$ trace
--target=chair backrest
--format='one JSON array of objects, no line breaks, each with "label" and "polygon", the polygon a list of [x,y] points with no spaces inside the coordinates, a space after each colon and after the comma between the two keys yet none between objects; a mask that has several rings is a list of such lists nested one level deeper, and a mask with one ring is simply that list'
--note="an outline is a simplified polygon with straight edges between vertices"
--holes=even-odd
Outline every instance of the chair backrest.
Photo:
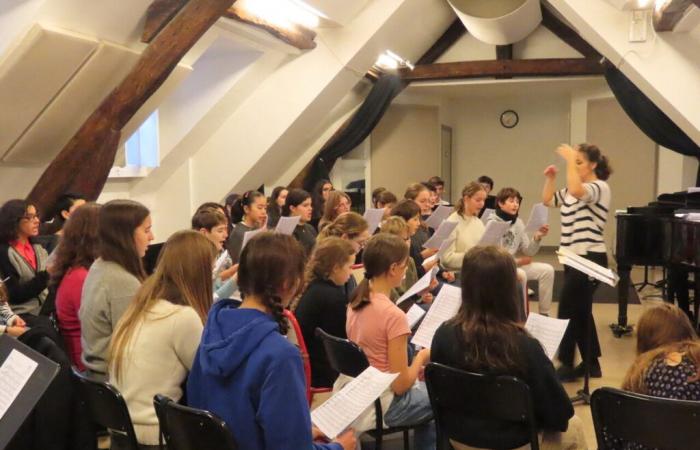
[{"label": "chair backrest", "polygon": [[309,354],[303,335],[301,328],[294,314],[287,309],[284,309],[283,314],[291,326],[287,336],[292,340],[291,337],[295,341],[294,344],[299,348],[303,362],[305,375],[307,399],[310,405],[312,399],[311,386],[311,367]]},{"label": "chair backrest", "polygon": [[330,365],[334,370],[342,374],[352,377],[356,377],[366,369],[369,365],[368,359],[360,347],[356,344],[348,340],[333,336],[327,333],[320,328],[316,328],[315,333],[321,340]]},{"label": "chair backrest", "polygon": [[167,397],[159,394],[154,397],[154,405],[166,446],[168,450],[234,450],[238,448],[230,431],[223,420],[210,412],[177,404],[177,403]]},{"label": "chair backrest", "polygon": [[592,415],[599,449],[613,448],[608,442],[607,446],[605,437],[621,439],[625,441],[640,444],[646,447],[664,450],[678,450],[692,448],[700,442],[700,402],[668,399],[633,393],[613,388],[605,387],[593,392],[591,400]]},{"label": "chair backrest", "polygon": [[73,374],[79,387],[79,394],[87,407],[91,420],[95,423],[108,429],[112,442],[118,442],[120,448],[138,450],[138,444],[125,400],[117,389],[108,383],[89,379],[73,368]]},{"label": "chair backrest", "polygon": [[[483,448],[515,448],[530,443],[531,450],[538,450],[538,433],[533,411],[531,395],[528,385],[515,377],[507,376],[492,376],[468,372],[440,364],[430,363],[425,370],[426,382],[437,428],[438,442],[453,439],[466,445]],[[485,430],[491,429],[510,430],[507,434],[495,433],[485,441],[483,435],[473,438],[465,434],[464,427],[465,420],[480,425]],[[506,436],[517,436],[515,439]]]}]

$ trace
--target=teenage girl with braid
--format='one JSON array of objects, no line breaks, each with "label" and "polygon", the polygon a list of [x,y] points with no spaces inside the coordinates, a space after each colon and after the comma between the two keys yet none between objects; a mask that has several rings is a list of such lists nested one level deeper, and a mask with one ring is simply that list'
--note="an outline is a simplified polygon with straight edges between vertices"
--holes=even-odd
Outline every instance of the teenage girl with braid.
[{"label": "teenage girl with braid", "polygon": [[232,300],[221,300],[214,305],[209,315],[187,384],[187,397],[190,405],[212,411],[226,422],[240,448],[252,450],[355,450],[356,440],[352,430],[341,434],[335,442],[324,444],[313,443],[314,439],[322,437],[318,430],[312,429],[305,387],[305,375],[299,350],[285,338],[288,326],[282,312],[303,286],[305,251],[293,237],[265,231],[251,239],[241,253],[238,279],[243,301],[238,308]]}]

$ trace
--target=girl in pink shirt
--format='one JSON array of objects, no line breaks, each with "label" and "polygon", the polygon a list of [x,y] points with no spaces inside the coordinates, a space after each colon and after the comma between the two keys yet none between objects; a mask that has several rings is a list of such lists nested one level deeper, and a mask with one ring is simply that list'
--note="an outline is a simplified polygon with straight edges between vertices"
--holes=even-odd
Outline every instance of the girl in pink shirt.
[{"label": "girl in pink shirt", "polygon": [[[384,414],[384,420],[387,426],[403,426],[423,423],[432,419],[432,411],[425,383],[417,379],[423,368],[430,360],[430,349],[421,349],[409,363],[409,344],[410,330],[406,316],[390,299],[391,290],[399,286],[405,274],[409,256],[409,250],[404,241],[397,236],[381,233],[369,239],[363,253],[363,261],[365,269],[365,278],[355,291],[348,307],[346,329],[348,338],[359,345],[366,354],[371,365],[384,372],[399,374],[390,387],[390,403]],[[434,424],[431,420],[426,424],[415,428],[414,448],[418,450],[434,450],[436,446]]]},{"label": "girl in pink shirt", "polygon": [[97,257],[98,247],[98,220],[100,205],[93,203],[88,203],[73,212],[63,228],[63,235],[57,248],[50,282],[52,286],[57,286],[56,299],[56,307],[59,329],[64,341],[70,358],[73,365],[83,371],[85,370],[81,360],[81,328],[78,314],[80,307],[82,288],[90,266]]}]

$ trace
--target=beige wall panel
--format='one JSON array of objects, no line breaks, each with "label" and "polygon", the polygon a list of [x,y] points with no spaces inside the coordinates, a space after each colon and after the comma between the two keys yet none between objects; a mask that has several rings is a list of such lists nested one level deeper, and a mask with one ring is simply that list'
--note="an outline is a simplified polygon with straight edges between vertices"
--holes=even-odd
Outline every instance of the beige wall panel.
[{"label": "beige wall panel", "polygon": [[439,172],[440,130],[437,107],[409,106],[395,105],[390,107],[371,135],[371,189],[382,186],[395,193],[400,199],[403,195],[406,187],[409,183],[425,180]]},{"label": "beige wall panel", "polygon": [[0,154],[4,155],[32,123],[79,69],[98,45],[97,41],[42,28],[38,25],[31,29],[21,42],[0,64]]}]

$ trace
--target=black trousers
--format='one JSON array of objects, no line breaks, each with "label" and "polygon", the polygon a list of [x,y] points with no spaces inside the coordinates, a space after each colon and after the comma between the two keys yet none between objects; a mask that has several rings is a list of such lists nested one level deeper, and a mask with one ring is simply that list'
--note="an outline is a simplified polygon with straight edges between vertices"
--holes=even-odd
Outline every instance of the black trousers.
[{"label": "black trousers", "polygon": [[[558,358],[563,364],[572,366],[574,361],[576,345],[584,361],[587,350],[586,345],[586,333],[589,319],[591,334],[590,339],[591,361],[601,356],[601,350],[592,313],[592,307],[593,295],[598,285],[598,281],[591,279],[588,275],[565,265],[564,276],[564,282],[559,301],[558,318],[571,320],[560,345]],[[607,257],[605,253],[590,252],[582,257],[607,268]]]}]

